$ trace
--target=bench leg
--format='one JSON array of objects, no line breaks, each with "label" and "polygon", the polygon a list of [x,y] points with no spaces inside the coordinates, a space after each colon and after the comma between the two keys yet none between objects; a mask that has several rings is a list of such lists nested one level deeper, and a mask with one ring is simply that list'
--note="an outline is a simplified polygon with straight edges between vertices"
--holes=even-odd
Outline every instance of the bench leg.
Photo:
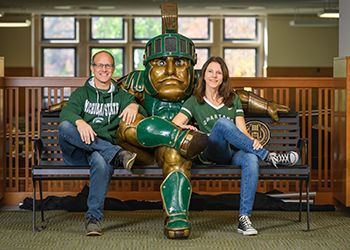
[{"label": "bench leg", "polygon": [[42,185],[42,181],[40,179],[39,182],[39,190],[40,196],[41,212],[41,221],[44,222],[44,214],[43,199]]},{"label": "bench leg", "polygon": [[33,198],[32,207],[33,205],[32,212],[32,230],[33,232],[37,232],[38,230],[37,231],[36,220],[36,179],[33,178]]},{"label": "bench leg", "polygon": [[44,216],[43,201],[42,182],[41,180],[38,180],[39,184],[39,193],[41,205],[40,211],[41,209],[41,226],[38,226],[37,224],[36,211],[37,213],[36,206],[36,184],[37,181],[34,177],[33,180],[33,200],[32,204],[33,208],[32,213],[32,228],[33,232],[39,232],[46,227],[43,224],[44,220]]},{"label": "bench leg", "polygon": [[301,178],[299,181],[299,220],[297,221],[301,222],[302,210],[302,187],[303,181]]},{"label": "bench leg", "polygon": [[308,176],[308,178],[306,180],[306,191],[307,207],[307,229],[305,230],[309,231],[310,229],[310,209],[309,196],[309,192],[310,186],[309,188],[310,182],[310,176]]}]

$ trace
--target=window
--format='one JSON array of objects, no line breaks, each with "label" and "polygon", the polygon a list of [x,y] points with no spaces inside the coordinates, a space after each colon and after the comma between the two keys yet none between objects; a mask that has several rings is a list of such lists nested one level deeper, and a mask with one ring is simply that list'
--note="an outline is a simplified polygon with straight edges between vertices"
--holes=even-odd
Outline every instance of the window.
[{"label": "window", "polygon": [[145,68],[143,64],[143,58],[145,50],[144,48],[133,48],[133,70],[144,70]]},{"label": "window", "polygon": [[225,48],[224,51],[224,58],[228,67],[229,71],[230,77],[255,77],[256,75],[256,68],[257,54],[256,49],[246,48]]},{"label": "window", "polygon": [[115,70],[113,74],[113,77],[120,77],[124,75],[124,52],[123,48],[91,48],[90,59],[96,53],[102,50],[105,50],[109,52],[113,55],[115,62]]},{"label": "window", "polygon": [[90,24],[91,32],[91,39],[96,40],[124,40],[124,20],[122,17],[110,16],[94,16],[92,17],[91,18],[91,26]]},{"label": "window", "polygon": [[[116,63],[116,69],[113,76],[120,77],[134,70],[144,70],[143,58],[146,42],[162,33],[162,23],[160,15],[156,16],[119,16],[105,15],[101,16],[93,15],[89,17],[83,16],[51,16],[35,17],[35,39],[41,41],[35,44],[35,55],[39,55],[39,60],[35,59],[38,75],[47,76],[71,76],[88,77],[91,73],[89,68],[91,55],[102,49],[106,49],[114,55]],[[262,30],[264,26],[264,16],[227,16],[223,17],[199,16],[178,16],[178,27],[179,33],[193,40],[196,46],[197,62],[194,69],[201,69],[204,63],[211,55],[220,56],[225,58],[230,69],[231,76],[262,76],[264,59],[264,34]],[[212,34],[224,34],[221,36],[215,36]]]},{"label": "window", "polygon": [[179,17],[178,22],[178,32],[183,35],[194,40],[209,40],[210,36],[209,21],[208,17]]},{"label": "window", "polygon": [[42,76],[69,76],[71,77],[76,76],[76,55],[75,48],[43,48],[42,53],[43,57],[42,59],[43,67],[43,71]]},{"label": "window", "polygon": [[257,22],[256,17],[225,17],[224,20],[224,39],[227,40],[256,40],[257,38]]},{"label": "window", "polygon": [[208,60],[209,56],[209,48],[198,48],[197,46],[196,50],[197,58],[197,62],[195,66],[195,69],[201,69],[204,63]]},{"label": "window", "polygon": [[261,22],[262,17],[258,18],[255,16],[230,16],[224,18],[223,42],[224,46],[223,55],[229,69],[230,77],[253,77],[261,75],[264,58],[262,52],[261,54],[257,53],[263,51],[263,42],[262,31],[259,32],[259,27],[262,28]]},{"label": "window", "polygon": [[42,19],[43,26],[42,27],[42,36],[43,40],[76,40],[77,36],[76,27],[76,20],[74,17],[62,16],[44,16]]},{"label": "window", "polygon": [[148,40],[158,35],[162,34],[161,19],[161,17],[134,17],[133,22],[133,39],[136,40]]}]

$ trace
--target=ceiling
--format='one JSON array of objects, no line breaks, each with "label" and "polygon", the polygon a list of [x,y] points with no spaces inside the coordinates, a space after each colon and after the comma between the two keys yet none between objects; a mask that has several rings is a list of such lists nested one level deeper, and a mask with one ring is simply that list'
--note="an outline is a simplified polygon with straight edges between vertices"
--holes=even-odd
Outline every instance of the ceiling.
[{"label": "ceiling", "polygon": [[162,2],[178,2],[178,13],[181,15],[201,15],[246,14],[315,14],[325,8],[338,9],[339,0],[180,0],[176,1],[152,0],[73,0],[1,0],[0,5],[0,13],[9,14],[96,14],[139,15],[137,14],[159,15],[160,11],[159,7]]}]

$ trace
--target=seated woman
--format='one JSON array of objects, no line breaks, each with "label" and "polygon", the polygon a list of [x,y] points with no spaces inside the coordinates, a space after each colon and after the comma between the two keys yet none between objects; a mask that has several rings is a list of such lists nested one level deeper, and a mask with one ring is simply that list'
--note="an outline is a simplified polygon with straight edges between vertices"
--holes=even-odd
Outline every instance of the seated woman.
[{"label": "seated woman", "polygon": [[193,95],[185,102],[180,111],[174,118],[173,122],[181,128],[192,129],[197,129],[187,123],[193,118],[198,125],[200,130],[209,134],[209,142],[206,148],[201,154],[201,158],[219,164],[229,164],[241,166],[240,208],[239,217],[238,232],[244,235],[257,235],[257,230],[253,228],[249,217],[252,211],[258,181],[259,169],[258,159],[271,163],[276,167],[279,165],[286,165],[290,166],[296,164],[299,158],[298,154],[294,150],[284,154],[280,154],[264,149],[260,142],[252,137],[247,131],[241,102],[239,96],[230,90],[228,69],[223,59],[219,57],[211,57],[204,65],[202,69],[200,78]]}]

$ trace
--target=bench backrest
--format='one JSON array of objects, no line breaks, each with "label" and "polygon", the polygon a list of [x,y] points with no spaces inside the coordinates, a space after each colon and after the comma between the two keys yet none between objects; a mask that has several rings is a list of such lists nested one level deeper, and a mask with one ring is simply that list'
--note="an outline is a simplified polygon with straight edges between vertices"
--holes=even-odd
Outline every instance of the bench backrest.
[{"label": "bench backrest", "polygon": [[58,126],[60,122],[59,116],[59,112],[53,112],[41,111],[40,132],[40,138],[43,144],[43,149],[41,157],[39,160],[39,165],[64,165],[62,154],[58,141]]},{"label": "bench backrest", "polygon": [[[267,143],[264,147],[270,151],[281,152],[286,152],[292,150],[296,150],[298,142],[300,137],[299,124],[298,114],[294,112],[289,112],[291,113],[279,114],[280,119],[276,122],[269,117],[263,116],[249,116],[246,118],[248,130],[252,136],[260,140],[264,140],[267,132],[257,124],[255,127],[253,121],[259,121],[267,126],[270,134]],[[253,125],[250,124],[253,123]]]},{"label": "bench backrest", "polygon": [[[284,114],[280,114],[280,119],[277,123],[270,118],[265,116],[246,116],[247,125],[249,131],[255,138],[264,140],[268,137],[267,143],[265,146],[268,150],[278,152],[284,152],[292,150],[296,150],[299,137],[299,132],[298,113],[288,113]],[[41,158],[39,161],[39,165],[64,165],[61,152],[58,141],[58,126],[60,121],[58,112],[51,112],[41,111],[41,119],[40,138],[44,146]],[[257,124],[256,121],[262,122],[264,124]],[[268,131],[264,130],[267,126]]]}]

